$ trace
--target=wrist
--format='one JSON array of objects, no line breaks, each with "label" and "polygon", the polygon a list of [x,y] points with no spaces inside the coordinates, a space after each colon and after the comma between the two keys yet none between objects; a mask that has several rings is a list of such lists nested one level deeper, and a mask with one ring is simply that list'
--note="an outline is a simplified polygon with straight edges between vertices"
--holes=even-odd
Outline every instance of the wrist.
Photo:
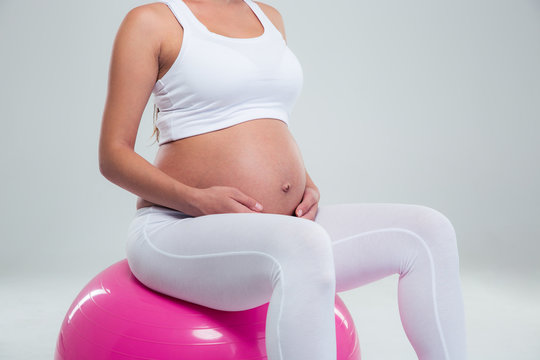
[{"label": "wrist", "polygon": [[317,201],[320,199],[320,193],[318,187],[313,184],[306,184],[306,191],[308,188],[315,192],[317,196],[316,195]]},{"label": "wrist", "polygon": [[194,212],[198,211],[200,202],[202,189],[192,187],[181,183],[177,185],[176,192],[178,201],[177,202],[178,206],[176,207],[182,212],[190,214]]},{"label": "wrist", "polygon": [[317,192],[319,191],[318,188],[313,181],[306,170],[306,179],[305,188],[312,188],[316,190]]},{"label": "wrist", "polygon": [[318,191],[318,187],[314,184],[308,184],[310,183],[306,184],[306,188],[310,188],[314,189]]}]

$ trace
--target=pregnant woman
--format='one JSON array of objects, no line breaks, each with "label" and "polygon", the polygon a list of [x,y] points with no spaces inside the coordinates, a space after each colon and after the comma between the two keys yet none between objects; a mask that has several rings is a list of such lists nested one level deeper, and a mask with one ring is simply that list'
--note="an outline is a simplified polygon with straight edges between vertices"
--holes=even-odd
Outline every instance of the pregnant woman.
[{"label": "pregnant woman", "polygon": [[[288,47],[281,15],[274,7],[254,0],[163,0],[131,9],[120,25],[112,52],[107,100],[103,116],[99,148],[100,170],[107,179],[138,196],[136,213],[130,226],[127,243],[127,259],[133,274],[145,285],[162,293],[211,308],[227,311],[247,310],[269,302],[266,330],[268,360],[336,360],[336,347],[334,309],[334,293],[352,289],[393,274],[399,274],[398,297],[400,315],[406,335],[421,360],[465,359],[465,326],[455,231],[450,221],[438,211],[421,205],[348,203],[318,206],[319,191],[305,168],[300,151],[288,128],[291,111],[302,87],[303,76],[301,65]],[[142,113],[152,93],[155,99],[155,121],[159,149],[153,165],[133,151]]]}]

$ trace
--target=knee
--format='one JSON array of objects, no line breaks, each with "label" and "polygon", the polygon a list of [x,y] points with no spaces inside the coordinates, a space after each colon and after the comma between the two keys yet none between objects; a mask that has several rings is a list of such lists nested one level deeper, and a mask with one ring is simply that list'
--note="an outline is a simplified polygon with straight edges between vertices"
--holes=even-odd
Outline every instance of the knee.
[{"label": "knee", "polygon": [[451,237],[455,237],[455,230],[451,221],[444,214],[437,210],[426,206],[422,206],[422,211],[421,220],[428,230],[435,232],[443,233]]},{"label": "knee", "polygon": [[429,247],[441,247],[448,251],[453,249],[457,251],[457,242],[455,229],[452,223],[446,215],[435,209],[426,206],[416,205],[417,207],[417,217],[418,221],[417,226],[417,233],[427,242]]},{"label": "knee", "polygon": [[285,226],[278,230],[276,236],[280,238],[279,244],[282,265],[286,268],[285,272],[293,272],[308,280],[312,284],[324,288],[335,288],[335,270],[333,253],[330,235],[320,224],[310,220],[291,217],[292,221],[292,226]]},{"label": "knee", "polygon": [[329,234],[323,226],[313,221],[294,217],[288,217],[288,221],[283,223],[274,229],[274,237],[279,245],[281,250],[288,253],[293,254],[300,252],[304,253],[308,252],[313,256],[326,256],[332,252],[331,239]]}]

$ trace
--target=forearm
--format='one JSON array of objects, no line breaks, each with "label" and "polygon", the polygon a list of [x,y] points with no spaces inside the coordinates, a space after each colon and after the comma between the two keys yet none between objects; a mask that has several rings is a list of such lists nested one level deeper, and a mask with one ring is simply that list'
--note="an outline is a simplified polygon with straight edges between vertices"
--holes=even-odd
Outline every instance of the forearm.
[{"label": "forearm", "polygon": [[127,146],[119,145],[114,145],[108,149],[100,148],[99,162],[100,166],[100,170],[104,177],[113,183],[150,202],[181,211],[188,214],[192,209],[196,188],[188,186],[174,179],[150,163]]},{"label": "forearm", "polygon": [[310,177],[306,169],[306,187],[310,187],[318,190],[318,188],[314,183]]}]

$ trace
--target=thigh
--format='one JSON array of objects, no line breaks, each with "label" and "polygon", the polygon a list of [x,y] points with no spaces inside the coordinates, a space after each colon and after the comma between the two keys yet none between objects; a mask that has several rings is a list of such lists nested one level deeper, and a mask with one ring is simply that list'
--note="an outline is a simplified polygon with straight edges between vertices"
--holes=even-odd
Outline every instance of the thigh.
[{"label": "thigh", "polygon": [[342,203],[340,204],[321,205],[314,220],[325,228],[329,233],[333,242],[341,240],[349,236],[355,235],[360,232],[366,232],[375,231],[387,228],[403,228],[415,231],[420,229],[423,223],[437,221],[448,221],[443,214],[434,209],[423,205],[399,203]]},{"label": "thigh", "polygon": [[[447,218],[439,212],[426,206],[411,204],[373,203],[348,203],[320,206],[314,221],[321,225],[331,237],[336,273],[336,291],[342,291],[351,289],[393,274],[403,274],[421,251],[426,254],[429,261],[441,254],[455,251],[455,243],[441,239],[454,240],[453,229]],[[446,236],[440,236],[441,232],[446,232]]]},{"label": "thigh", "polygon": [[269,301],[283,267],[296,261],[302,263],[293,265],[316,269],[317,263],[326,256],[332,261],[330,240],[325,230],[319,225],[309,220],[278,214],[240,213],[217,214],[195,217],[178,217],[172,212],[151,212],[133,221],[127,246],[128,260],[133,273],[141,282],[157,291],[205,306],[221,310],[236,311],[256,307]]}]

